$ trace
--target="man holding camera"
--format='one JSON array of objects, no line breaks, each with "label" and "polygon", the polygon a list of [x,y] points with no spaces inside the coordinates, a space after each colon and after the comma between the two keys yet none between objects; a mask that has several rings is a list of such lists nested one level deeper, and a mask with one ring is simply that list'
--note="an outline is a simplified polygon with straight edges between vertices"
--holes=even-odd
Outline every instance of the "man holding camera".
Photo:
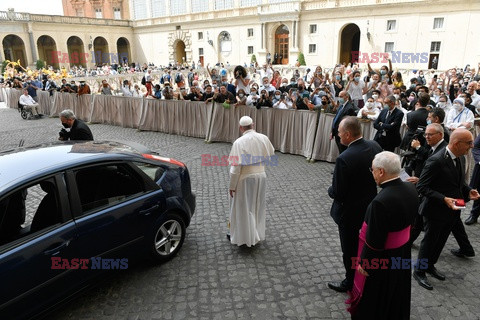
[{"label": "man holding camera", "polygon": [[[69,109],[63,110],[60,114],[60,119],[63,126],[64,126],[59,133],[59,139],[64,141],[69,140],[78,140],[82,141],[89,140],[93,140],[93,135],[89,127],[81,120],[77,119],[73,111]],[[67,131],[68,128],[70,128],[70,131]]]},{"label": "man holding camera", "polygon": [[429,94],[423,93],[419,93],[418,101],[420,105],[416,110],[411,112],[407,114],[407,124],[408,130],[403,139],[400,148],[404,150],[408,150],[412,141],[416,134],[418,134],[417,130],[420,128],[424,129],[427,125],[428,110],[426,108],[429,102],[430,98]]}]

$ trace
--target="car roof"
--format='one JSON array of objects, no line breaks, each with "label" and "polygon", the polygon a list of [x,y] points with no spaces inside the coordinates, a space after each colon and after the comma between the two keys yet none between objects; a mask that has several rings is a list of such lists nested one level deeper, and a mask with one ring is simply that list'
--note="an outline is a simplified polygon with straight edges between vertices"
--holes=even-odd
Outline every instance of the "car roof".
[{"label": "car roof", "polygon": [[[143,152],[147,153],[146,148],[135,143],[127,144],[123,142],[109,141],[94,141],[76,142],[68,141],[66,142],[55,142],[29,147],[12,149],[0,152],[0,192],[20,181],[26,180],[42,174],[46,174],[80,164],[105,160],[112,160],[132,157],[132,156],[140,158]],[[145,148],[145,150],[139,150],[138,146]]]}]

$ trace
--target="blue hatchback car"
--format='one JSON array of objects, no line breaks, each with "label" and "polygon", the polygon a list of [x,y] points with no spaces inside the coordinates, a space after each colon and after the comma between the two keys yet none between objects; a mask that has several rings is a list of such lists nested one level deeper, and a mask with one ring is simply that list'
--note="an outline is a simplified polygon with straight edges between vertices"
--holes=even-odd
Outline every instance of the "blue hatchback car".
[{"label": "blue hatchback car", "polygon": [[131,143],[89,141],[85,142],[60,142],[0,152],[0,317],[4,319],[28,318],[45,312],[64,299],[89,284],[92,278],[105,269],[124,269],[128,267],[128,259],[132,253],[143,252],[158,262],[167,261],[177,254],[184,242],[186,231],[195,209],[195,196],[192,192],[188,170],[183,163],[149,152],[145,147]]}]

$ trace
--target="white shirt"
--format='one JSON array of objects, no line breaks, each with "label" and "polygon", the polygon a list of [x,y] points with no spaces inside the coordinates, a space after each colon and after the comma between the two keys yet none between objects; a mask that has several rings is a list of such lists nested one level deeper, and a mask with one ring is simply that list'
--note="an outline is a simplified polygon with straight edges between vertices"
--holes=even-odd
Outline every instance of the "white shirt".
[{"label": "white shirt", "polygon": [[273,103],[273,108],[284,109],[288,109],[288,108],[287,104],[282,101],[280,101],[276,102],[274,105]]},{"label": "white shirt", "polygon": [[270,83],[265,86],[263,86],[259,88],[259,92],[262,92],[260,91],[265,90],[271,95],[272,91],[274,93],[277,89],[272,85]]},{"label": "white shirt", "polygon": [[132,97],[143,97],[143,94],[140,90],[136,91],[138,90],[134,90],[132,95],[134,96]]},{"label": "white shirt", "polygon": [[478,95],[475,91],[474,93],[471,97],[472,101],[472,105],[473,105],[477,108],[477,112],[479,111],[478,109],[480,109],[480,95]]},{"label": "white shirt", "polygon": [[27,106],[37,104],[37,102],[29,95],[22,94],[19,99],[20,104]]},{"label": "white shirt", "polygon": [[151,82],[152,77],[151,79],[151,73],[147,73],[149,72],[145,73],[145,81],[147,82]]},{"label": "white shirt", "polygon": [[123,96],[133,96],[133,92],[134,91],[130,90],[129,86],[126,86],[122,85],[122,88]]},{"label": "white shirt", "polygon": [[[236,89],[237,93],[240,89],[243,89],[246,94],[249,94],[250,92],[250,81],[247,86],[245,86],[242,80],[238,78],[235,82],[236,84]],[[250,80],[250,77],[247,73],[247,76],[243,79],[246,80]]]},{"label": "white shirt", "polygon": [[351,100],[359,100],[363,99],[363,89],[365,86],[365,84],[363,80],[359,80],[358,84],[354,84],[356,83],[353,81],[350,83],[349,88],[347,92],[350,94],[351,98]]},{"label": "white shirt", "polygon": [[464,128],[461,124],[461,123],[466,122],[472,123],[470,128],[474,128],[474,116],[472,112],[467,108],[464,107],[459,113],[455,108],[450,109],[448,112],[446,119],[446,127],[450,129],[463,128]]},{"label": "white shirt", "polygon": [[260,99],[258,98],[260,98],[258,94],[254,96],[255,95],[250,94],[247,98],[246,103],[247,106],[251,107],[255,107],[254,104],[255,103]]},{"label": "white shirt", "polygon": [[380,110],[375,106],[373,106],[370,110],[366,105],[360,109],[357,115],[358,118],[362,118],[362,112],[367,112],[367,119],[373,120],[373,121],[377,119],[380,113]]}]

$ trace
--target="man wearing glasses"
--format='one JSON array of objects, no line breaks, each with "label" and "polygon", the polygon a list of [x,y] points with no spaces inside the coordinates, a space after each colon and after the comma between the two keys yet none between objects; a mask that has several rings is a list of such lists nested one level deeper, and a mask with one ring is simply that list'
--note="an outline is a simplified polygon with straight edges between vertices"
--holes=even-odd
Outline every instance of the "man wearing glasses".
[{"label": "man wearing glasses", "polygon": [[[426,131],[424,135],[427,143],[426,147],[420,147],[417,152],[424,154],[424,161],[431,156],[444,149],[447,145],[447,143],[444,139],[444,129],[439,123],[434,123],[427,126]],[[475,255],[474,250],[469,240],[464,227],[459,219],[452,228],[452,233],[459,245],[459,249],[451,249],[452,254],[459,256],[473,257]],[[414,225],[412,226],[411,233],[411,243],[413,243],[418,237],[423,228],[423,217],[422,212],[419,212],[415,219]],[[414,175],[406,180],[415,184],[418,182],[419,178]],[[419,144],[415,139],[412,143],[412,147],[416,148]],[[419,173],[415,172],[415,175],[420,176],[421,170]],[[424,163],[420,166],[423,169]]]},{"label": "man wearing glasses", "polygon": [[[423,215],[425,226],[425,236],[421,243],[418,256],[419,261],[428,261],[427,269],[420,269],[416,265],[413,275],[419,285],[429,290],[434,289],[427,279],[426,273],[443,282],[446,277],[435,268],[436,263],[452,229],[456,224],[461,223],[460,216],[460,210],[465,201],[480,199],[480,195],[477,190],[470,187],[465,183],[465,156],[473,146],[473,136],[467,129],[459,128],[452,132],[448,146],[444,149],[440,150],[428,158],[417,185],[417,190],[424,197],[420,206],[420,211]],[[428,130],[429,134],[435,132]]]}]

